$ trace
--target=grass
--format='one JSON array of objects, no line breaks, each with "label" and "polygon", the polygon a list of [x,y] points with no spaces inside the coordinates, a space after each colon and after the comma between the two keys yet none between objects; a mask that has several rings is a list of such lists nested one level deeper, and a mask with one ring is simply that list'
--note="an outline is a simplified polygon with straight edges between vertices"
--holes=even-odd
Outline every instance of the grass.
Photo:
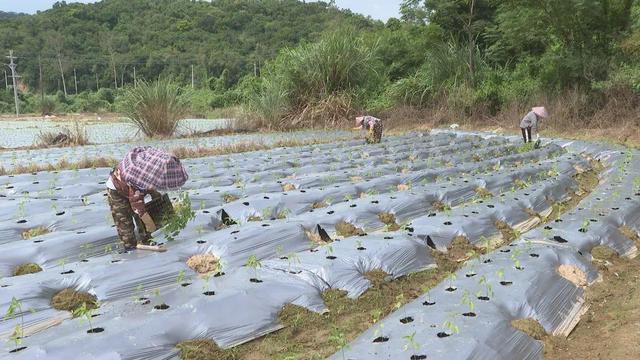
[{"label": "grass", "polygon": [[186,100],[182,95],[179,86],[170,80],[166,79],[160,79],[153,82],[139,81],[136,87],[127,89],[123,97],[123,106],[124,112],[128,119],[147,137],[170,136],[174,134],[179,122],[187,112],[188,107]]},{"label": "grass", "polygon": [[38,226],[40,227],[33,228],[23,231],[21,235],[24,240],[29,240],[35,237],[40,236],[46,234],[50,232],[49,228],[42,226]]},{"label": "grass", "polygon": [[180,351],[180,358],[183,360],[217,360],[224,359],[225,357],[223,352],[213,341],[205,339],[195,339],[193,340],[189,340],[178,343],[176,346]]},{"label": "grass", "polygon": [[86,128],[77,121],[74,122],[74,127],[70,129],[66,128],[59,132],[41,132],[37,135],[37,139],[35,148],[64,147],[73,146],[82,146],[90,144]]},{"label": "grass", "polygon": [[79,308],[84,304],[89,308],[94,309],[98,308],[97,298],[95,296],[85,292],[81,292],[70,288],[67,288],[57,293],[52,297],[51,301],[51,305],[54,309],[59,310],[73,311]]},{"label": "grass", "polygon": [[26,263],[17,266],[14,271],[14,276],[19,276],[29,274],[37,273],[42,271],[42,269],[38,264],[32,263]]}]

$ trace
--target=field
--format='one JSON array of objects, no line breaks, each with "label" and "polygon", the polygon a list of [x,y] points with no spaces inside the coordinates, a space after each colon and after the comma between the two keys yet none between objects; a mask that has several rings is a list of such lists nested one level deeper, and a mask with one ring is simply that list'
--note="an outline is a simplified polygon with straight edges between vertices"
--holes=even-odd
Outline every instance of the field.
[{"label": "field", "polygon": [[[635,268],[640,229],[640,152],[610,145],[566,140],[545,140],[541,149],[521,146],[519,137],[435,131],[385,137],[381,145],[366,145],[344,132],[309,132],[158,141],[149,144],[167,149],[200,149],[201,156],[183,160],[191,177],[181,192],[171,194],[180,213],[194,216],[181,231],[161,229],[153,235],[169,249],[166,253],[143,252],[121,253],[103,188],[110,168],[71,165],[84,159],[122,157],[127,145],[113,144],[74,148],[6,151],[0,153],[0,165],[8,175],[0,176],[0,309],[8,314],[0,322],[1,358],[170,359],[463,359],[468,358],[521,359],[560,358],[563,351],[579,354],[569,334],[589,338],[585,326],[598,326],[604,338],[613,330],[601,326],[612,321],[601,299],[611,296],[610,284],[637,288],[637,277],[628,274]],[[261,151],[209,156],[202,149],[260,140],[265,145]],[[318,139],[330,143],[268,149],[283,138]],[[70,165],[54,171],[28,171],[58,164],[63,157]],[[632,353],[619,353],[619,359],[633,359]],[[637,303],[626,316],[637,317]]]}]

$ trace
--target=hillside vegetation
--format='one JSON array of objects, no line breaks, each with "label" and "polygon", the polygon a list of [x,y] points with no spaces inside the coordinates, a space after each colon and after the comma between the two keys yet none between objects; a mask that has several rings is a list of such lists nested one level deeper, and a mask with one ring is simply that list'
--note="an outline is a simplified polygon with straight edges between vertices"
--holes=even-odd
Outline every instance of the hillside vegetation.
[{"label": "hillside vegetation", "polygon": [[[38,92],[38,55],[45,59],[45,89],[50,94],[61,90],[60,62],[66,75],[68,95],[73,68],[77,68],[79,87],[83,90],[110,87],[99,96],[85,93],[83,103],[98,103],[117,111],[117,87],[130,86],[133,65],[139,78],[171,77],[182,84],[195,113],[205,113],[213,108],[243,104],[256,125],[275,128],[340,125],[356,112],[368,112],[394,119],[412,114],[444,122],[471,120],[501,124],[507,121],[515,123],[531,105],[545,104],[553,111],[552,127],[638,127],[640,79],[640,2],[631,0],[504,1],[486,0],[403,0],[400,19],[390,19],[386,24],[353,14],[323,2],[235,0],[197,1],[106,0],[92,5],[58,3],[53,9],[33,16],[19,16],[0,23],[0,52],[13,48],[19,56],[27,94]],[[58,100],[74,111],[71,101],[58,93]],[[3,111],[10,111],[10,96],[0,98],[5,104]],[[195,90],[191,90],[191,65],[196,76]]]}]

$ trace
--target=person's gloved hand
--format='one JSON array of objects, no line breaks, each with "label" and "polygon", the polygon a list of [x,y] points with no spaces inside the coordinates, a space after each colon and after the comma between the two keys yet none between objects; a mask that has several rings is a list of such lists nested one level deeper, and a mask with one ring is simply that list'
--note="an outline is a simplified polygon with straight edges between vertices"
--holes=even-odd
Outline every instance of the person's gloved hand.
[{"label": "person's gloved hand", "polygon": [[156,225],[151,217],[148,213],[145,213],[145,214],[141,216],[141,220],[142,220],[148,233],[151,233],[157,230],[157,229]]}]

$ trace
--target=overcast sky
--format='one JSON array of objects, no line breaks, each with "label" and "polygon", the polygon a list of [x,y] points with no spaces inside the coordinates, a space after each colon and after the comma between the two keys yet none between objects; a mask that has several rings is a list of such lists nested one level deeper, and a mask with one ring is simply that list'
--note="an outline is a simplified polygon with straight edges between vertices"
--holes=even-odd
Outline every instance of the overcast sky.
[{"label": "overcast sky", "polygon": [[[355,12],[370,16],[375,19],[386,21],[389,17],[399,17],[399,5],[402,0],[336,0],[337,5],[342,8],[348,8]],[[4,11],[30,13],[34,13],[39,10],[45,10],[50,8],[57,0],[0,0],[0,10]],[[85,3],[96,2],[95,0],[68,0],[67,3],[76,2],[81,2]]]}]

